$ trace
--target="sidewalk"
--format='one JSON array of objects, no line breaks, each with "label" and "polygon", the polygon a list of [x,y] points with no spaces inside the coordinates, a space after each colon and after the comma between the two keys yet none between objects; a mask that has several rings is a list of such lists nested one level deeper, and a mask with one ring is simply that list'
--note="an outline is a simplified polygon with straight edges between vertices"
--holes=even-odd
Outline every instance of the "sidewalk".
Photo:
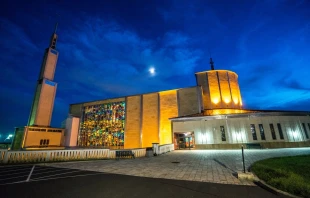
[{"label": "sidewalk", "polygon": [[[49,166],[67,168],[109,173],[144,177],[183,180],[207,182],[227,184],[246,185],[250,185],[254,186],[253,182],[241,181],[235,177],[236,172],[242,170],[242,161],[241,150],[182,150],[180,151],[176,151],[155,157],[138,158],[134,159],[108,160],[89,161],[77,162],[49,163],[45,165]],[[265,158],[285,156],[306,154],[310,154],[310,148],[291,148],[287,149],[245,150],[245,157],[246,169],[254,162]]]}]

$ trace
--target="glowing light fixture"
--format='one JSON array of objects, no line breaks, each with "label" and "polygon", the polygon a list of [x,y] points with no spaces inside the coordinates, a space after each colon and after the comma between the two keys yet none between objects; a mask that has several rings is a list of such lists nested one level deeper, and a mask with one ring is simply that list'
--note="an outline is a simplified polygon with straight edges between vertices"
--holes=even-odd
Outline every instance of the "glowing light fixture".
[{"label": "glowing light fixture", "polygon": [[235,104],[238,104],[238,98],[235,98],[233,99]]},{"label": "glowing light fixture", "polygon": [[226,104],[230,103],[230,99],[226,98],[224,100]]},{"label": "glowing light fixture", "polygon": [[219,99],[217,98],[213,98],[212,101],[214,104],[218,104],[219,103]]},{"label": "glowing light fixture", "polygon": [[296,139],[298,135],[296,131],[294,131],[293,130],[292,135],[294,138],[295,139]]}]

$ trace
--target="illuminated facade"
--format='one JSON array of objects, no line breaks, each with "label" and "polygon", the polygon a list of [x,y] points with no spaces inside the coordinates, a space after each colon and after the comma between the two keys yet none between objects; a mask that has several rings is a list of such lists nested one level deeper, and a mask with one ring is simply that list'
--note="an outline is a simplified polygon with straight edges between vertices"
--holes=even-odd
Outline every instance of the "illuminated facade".
[{"label": "illuminated facade", "polygon": [[[288,147],[310,146],[310,112],[301,112],[248,110],[242,108],[242,101],[237,74],[227,70],[215,70],[211,59],[211,70],[195,73],[197,85],[192,87],[124,97],[70,105],[70,117],[67,122],[67,135],[79,141],[68,141],[67,146],[96,146],[124,148],[138,148],[151,147],[152,143],[167,144],[173,143],[176,149],[188,148],[205,149],[219,149],[240,148],[242,144],[258,143],[265,148]],[[75,122],[70,121],[75,118]]]},{"label": "illuminated facade", "polygon": [[233,72],[225,70],[212,70],[208,71],[195,73],[196,77],[197,85],[202,87],[202,95],[205,109],[219,109],[223,108],[232,109],[242,109],[242,101],[238,81],[238,75]]}]

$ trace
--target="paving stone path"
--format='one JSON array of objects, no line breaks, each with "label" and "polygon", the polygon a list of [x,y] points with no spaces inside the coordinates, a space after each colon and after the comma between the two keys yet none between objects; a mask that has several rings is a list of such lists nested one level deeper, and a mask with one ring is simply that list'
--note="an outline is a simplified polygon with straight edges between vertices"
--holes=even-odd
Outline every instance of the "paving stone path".
[{"label": "paving stone path", "polygon": [[[244,181],[237,179],[236,174],[237,171],[242,171],[242,161],[241,150],[178,150],[158,156],[132,159],[108,160],[87,161],[79,162],[72,162],[50,163],[46,164],[46,166],[50,166],[68,168],[119,174],[146,177],[196,181],[207,182],[242,185],[254,185],[252,182]],[[262,159],[284,156],[292,156],[297,155],[310,154],[310,148],[290,148],[286,149],[275,149],[253,150],[245,150],[245,159],[246,169],[248,169],[251,164]]]}]

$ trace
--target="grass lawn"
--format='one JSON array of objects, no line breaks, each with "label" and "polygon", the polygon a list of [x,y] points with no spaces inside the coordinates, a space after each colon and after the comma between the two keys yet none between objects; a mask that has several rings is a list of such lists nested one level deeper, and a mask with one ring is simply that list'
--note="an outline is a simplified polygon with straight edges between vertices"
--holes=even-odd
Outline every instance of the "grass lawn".
[{"label": "grass lawn", "polygon": [[279,189],[290,193],[298,196],[310,198],[310,155],[303,155],[301,156],[281,157],[268,159],[256,162],[252,165],[251,169],[257,176],[268,184]]}]

